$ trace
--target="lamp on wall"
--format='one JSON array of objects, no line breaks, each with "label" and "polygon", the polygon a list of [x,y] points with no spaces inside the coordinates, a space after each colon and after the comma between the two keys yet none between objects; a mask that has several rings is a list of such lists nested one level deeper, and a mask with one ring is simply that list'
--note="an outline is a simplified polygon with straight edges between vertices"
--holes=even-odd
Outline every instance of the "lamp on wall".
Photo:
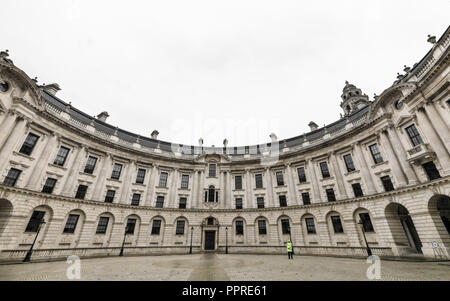
[{"label": "lamp on wall", "polygon": [[192,254],[192,240],[194,227],[192,225],[191,227],[191,236],[190,245],[189,254]]}]

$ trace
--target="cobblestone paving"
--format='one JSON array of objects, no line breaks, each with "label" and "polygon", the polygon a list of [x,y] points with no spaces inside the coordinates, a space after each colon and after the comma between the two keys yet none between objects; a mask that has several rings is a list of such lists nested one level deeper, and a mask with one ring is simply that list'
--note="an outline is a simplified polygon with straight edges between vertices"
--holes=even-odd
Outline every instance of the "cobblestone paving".
[{"label": "cobblestone paving", "polygon": [[[275,255],[247,255],[204,253],[206,254],[132,257],[120,257],[88,259],[81,260],[81,280],[198,280],[261,280],[265,281],[274,280],[367,280],[366,273],[369,264],[365,260],[359,259],[305,256],[297,256],[292,260],[288,260],[287,256]],[[397,280],[401,281],[420,280],[450,280],[450,262],[415,262],[381,261],[381,280]],[[66,273],[69,264],[64,261],[55,262],[0,265],[0,280],[19,280],[23,281],[36,280],[67,280]]]}]

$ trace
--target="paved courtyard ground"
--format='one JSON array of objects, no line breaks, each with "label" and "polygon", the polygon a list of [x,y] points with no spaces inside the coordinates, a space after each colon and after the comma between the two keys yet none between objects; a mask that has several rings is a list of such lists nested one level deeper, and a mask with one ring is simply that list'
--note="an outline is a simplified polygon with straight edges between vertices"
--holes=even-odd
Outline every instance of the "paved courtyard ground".
[{"label": "paved courtyard ground", "polygon": [[[366,276],[367,269],[371,265],[362,259],[304,256],[297,256],[292,260],[288,260],[287,256],[275,255],[256,255],[220,254],[209,253],[205,254],[155,256],[137,257],[118,257],[87,259],[81,259],[81,280],[200,280],[247,280],[251,281],[292,280],[352,280],[359,281],[369,280]],[[381,280],[397,280],[401,281],[416,280],[450,280],[450,262],[420,262],[386,261],[381,260]],[[70,264],[64,261],[52,262],[0,265],[0,280],[67,280],[66,271]]]}]

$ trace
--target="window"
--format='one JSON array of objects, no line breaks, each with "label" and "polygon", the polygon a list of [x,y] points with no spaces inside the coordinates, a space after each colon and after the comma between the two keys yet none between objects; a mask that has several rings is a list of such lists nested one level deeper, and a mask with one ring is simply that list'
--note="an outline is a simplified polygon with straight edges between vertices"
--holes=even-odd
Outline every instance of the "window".
[{"label": "window", "polygon": [[334,233],[344,233],[344,232],[341,221],[339,216],[331,216],[332,226],[333,224]]},{"label": "window", "polygon": [[276,172],[277,187],[278,186],[282,186],[284,185],[283,172],[281,171],[280,171]]},{"label": "window", "polygon": [[348,172],[352,172],[356,170],[353,162],[352,158],[353,157],[349,154],[343,156],[346,167]]},{"label": "window", "polygon": [[321,162],[320,165],[320,167],[323,179],[324,178],[329,178],[330,176],[329,170],[328,167],[327,162]]},{"label": "window", "polygon": [[236,235],[243,235],[244,233],[243,225],[243,221],[241,220],[237,220],[235,224],[236,228]]},{"label": "window", "polygon": [[304,205],[308,205],[311,204],[310,199],[310,197],[309,192],[304,192],[300,195],[302,196],[302,200]]},{"label": "window", "polygon": [[435,165],[434,162],[430,161],[422,165],[423,169],[424,168],[426,175],[427,173],[428,178],[430,181],[433,180],[440,178],[441,178],[440,174]]},{"label": "window", "polygon": [[290,229],[289,220],[287,219],[282,219],[281,222],[282,230],[282,234],[288,234],[290,233]]},{"label": "window", "polygon": [[181,188],[186,189],[188,188],[189,184],[189,175],[182,175],[181,182]]},{"label": "window", "polygon": [[15,186],[16,183],[22,171],[14,168],[11,168],[8,172],[8,173],[3,182],[3,185],[8,186]]},{"label": "window", "polygon": [[136,182],[138,184],[143,184],[145,179],[146,171],[146,169],[139,168],[137,173]]},{"label": "window", "polygon": [[115,190],[107,190],[105,198],[105,202],[108,203],[112,203],[114,199],[115,194]]},{"label": "window", "polygon": [[42,190],[43,193],[46,193],[50,194],[52,193],[55,186],[57,180],[53,178],[47,178]]},{"label": "window", "polygon": [[374,229],[372,224],[371,221],[369,213],[360,213],[359,216],[363,226],[364,231],[367,232],[374,232]]},{"label": "window", "polygon": [[76,193],[75,198],[80,199],[84,199],[85,196],[88,188],[88,186],[84,185],[79,185]]},{"label": "window", "polygon": [[133,193],[131,204],[133,206],[139,206],[141,195],[142,194],[137,193]]},{"label": "window", "polygon": [[243,209],[243,202],[242,198],[236,198],[235,203],[236,201],[236,209]]},{"label": "window", "polygon": [[411,141],[413,146],[415,146],[419,145],[423,143],[422,139],[414,123],[412,125],[405,128],[406,131]]},{"label": "window", "polygon": [[29,133],[19,151],[21,153],[29,156],[32,152],[39,138],[40,137],[32,133]]},{"label": "window", "polygon": [[377,164],[383,162],[383,159],[379,150],[377,144],[374,144],[369,146],[369,149],[373,158],[375,164]]},{"label": "window", "polygon": [[380,178],[382,182],[382,184],[386,192],[394,190],[394,188],[391,180],[389,176],[384,176]]},{"label": "window", "polygon": [[79,215],[71,214],[69,214],[69,216],[67,220],[66,224],[64,228],[63,233],[74,233],[76,228],[77,223],[79,218]]},{"label": "window", "polygon": [[157,196],[156,204],[156,208],[163,208],[164,198],[164,196]]},{"label": "window", "polygon": [[168,174],[169,173],[163,172],[160,173],[160,177],[159,186],[162,187],[166,187],[167,184]]},{"label": "window", "polygon": [[161,224],[161,220],[153,220],[152,227],[151,235],[158,235],[160,234]]},{"label": "window", "polygon": [[265,235],[267,234],[266,221],[264,220],[258,220],[258,225],[259,235]]},{"label": "window", "polygon": [[216,164],[209,164],[209,177],[216,177]]},{"label": "window", "polygon": [[301,183],[303,183],[307,181],[304,167],[301,167],[297,169],[298,176],[300,184]]},{"label": "window", "polygon": [[113,169],[111,177],[111,179],[116,179],[117,181],[120,177],[123,165],[118,163],[115,163]]},{"label": "window", "polygon": [[441,219],[446,229],[450,236],[450,220],[449,218],[445,216],[441,216]]},{"label": "window", "polygon": [[63,146],[62,145],[58,151],[58,152],[53,164],[56,165],[60,166],[64,166],[66,159],[70,150],[70,149]]},{"label": "window", "polygon": [[328,201],[328,202],[332,202],[336,201],[335,194],[334,195],[334,190],[331,188],[327,189],[326,188],[326,193]]},{"label": "window", "polygon": [[186,209],[187,203],[187,198],[185,197],[180,197],[179,202],[179,208],[182,209]]},{"label": "window", "polygon": [[89,156],[84,170],[84,173],[92,174],[95,168],[95,166],[97,162],[97,158],[92,156]]},{"label": "window", "polygon": [[109,221],[109,217],[100,217],[98,225],[96,230],[96,234],[105,234],[106,232]]},{"label": "window", "polygon": [[280,195],[279,197],[280,207],[286,207],[287,205],[286,196],[284,195]]},{"label": "window", "polygon": [[41,222],[43,222],[45,213],[44,211],[40,211],[34,210],[36,211],[33,211],[32,215],[29,221],[25,230],[25,232],[37,232],[39,227],[40,227]]},{"label": "window", "polygon": [[207,201],[210,202],[215,202],[215,188],[212,184],[210,187],[209,185],[208,193],[208,197]]},{"label": "window", "polygon": [[257,208],[264,208],[264,197],[257,197]]},{"label": "window", "polygon": [[241,190],[242,188],[242,176],[235,176],[235,189],[237,190]]},{"label": "window", "polygon": [[133,218],[129,218],[127,221],[126,229],[125,233],[128,234],[134,234],[135,227],[136,223],[136,219]]},{"label": "window", "polygon": [[305,219],[307,234],[316,234],[316,232],[314,220],[313,218],[305,218]]},{"label": "window", "polygon": [[255,176],[256,188],[263,188],[262,174],[256,174]]},{"label": "window", "polygon": [[355,197],[362,197],[363,195],[363,193],[360,183],[355,183],[350,186],[352,186]]},{"label": "window", "polygon": [[184,234],[185,222],[184,220],[178,220],[176,226],[176,235],[182,235]]}]

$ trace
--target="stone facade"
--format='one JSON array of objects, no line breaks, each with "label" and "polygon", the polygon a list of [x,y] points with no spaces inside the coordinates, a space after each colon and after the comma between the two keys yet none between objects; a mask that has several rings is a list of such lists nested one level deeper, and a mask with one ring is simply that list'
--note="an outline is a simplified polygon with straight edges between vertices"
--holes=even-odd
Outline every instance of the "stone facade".
[{"label": "stone facade", "polygon": [[[22,259],[36,237],[33,258],[50,259],[76,254],[84,257],[117,254],[123,243],[127,254],[161,254],[188,253],[191,243],[193,252],[202,252],[209,248],[218,252],[263,253],[283,253],[285,241],[291,237],[296,253],[325,255],[362,256],[366,255],[365,238],[374,254],[385,256],[416,256],[450,258],[450,87],[449,59],[450,29],[447,29],[424,58],[372,101],[353,85],[346,83],[341,97],[344,116],[334,123],[293,138],[279,141],[272,134],[270,143],[241,147],[217,147],[187,146],[157,140],[157,130],[149,137],[142,137],[107,124],[108,113],[103,112],[95,118],[83,113],[56,97],[59,86],[55,84],[40,86],[12,63],[7,52],[0,52],[0,184],[0,260]],[[45,222],[39,227],[39,213]],[[79,186],[88,187],[84,195]],[[95,157],[95,166],[88,166]]]}]

